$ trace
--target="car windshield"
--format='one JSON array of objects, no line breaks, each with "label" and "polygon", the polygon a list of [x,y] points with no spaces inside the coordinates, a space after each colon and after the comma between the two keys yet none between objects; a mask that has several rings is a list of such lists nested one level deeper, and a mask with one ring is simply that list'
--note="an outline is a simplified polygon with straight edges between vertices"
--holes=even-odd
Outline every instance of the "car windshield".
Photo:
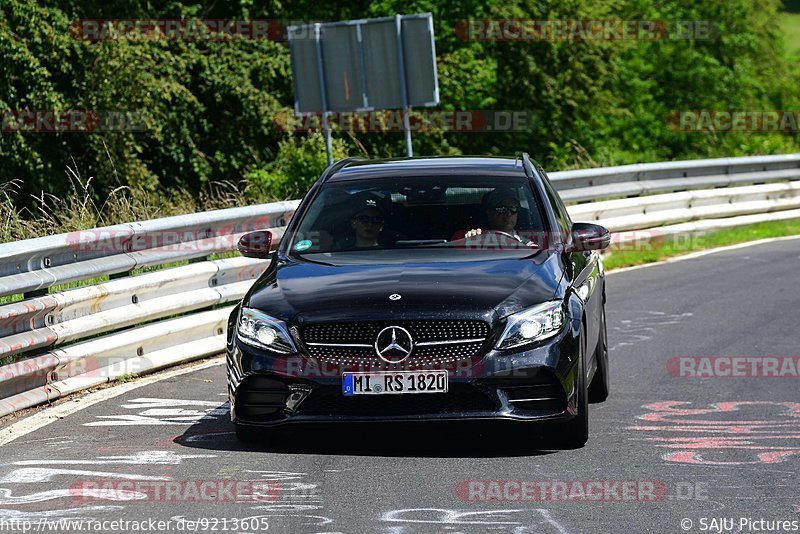
[{"label": "car windshield", "polygon": [[313,261],[354,258],[410,256],[422,257],[434,255],[453,258],[453,251],[469,251],[484,255],[529,255],[541,246],[539,236],[544,235],[544,216],[526,178],[492,177],[425,177],[329,182],[322,186],[287,245],[290,254],[302,256]]}]

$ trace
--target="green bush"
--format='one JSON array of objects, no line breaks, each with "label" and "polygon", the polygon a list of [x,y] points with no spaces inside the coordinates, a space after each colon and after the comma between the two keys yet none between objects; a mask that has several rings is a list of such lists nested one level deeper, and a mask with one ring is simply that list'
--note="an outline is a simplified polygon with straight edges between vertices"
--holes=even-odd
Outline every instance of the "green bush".
[{"label": "green bush", "polygon": [[[251,186],[250,194],[256,198],[265,198],[272,197],[278,200],[295,199],[301,197],[320,176],[328,164],[324,135],[318,132],[314,132],[302,137],[291,135],[279,142],[279,149],[276,159],[265,167],[251,170],[245,177]],[[348,149],[344,140],[337,138],[332,140],[332,152],[334,161],[348,156]]]}]

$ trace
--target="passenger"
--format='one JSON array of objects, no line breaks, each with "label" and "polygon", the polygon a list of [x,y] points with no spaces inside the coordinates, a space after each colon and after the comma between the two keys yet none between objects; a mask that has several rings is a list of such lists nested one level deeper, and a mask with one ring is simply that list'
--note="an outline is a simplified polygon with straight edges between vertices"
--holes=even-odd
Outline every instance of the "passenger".
[{"label": "passenger", "polygon": [[355,235],[345,239],[343,244],[345,248],[353,248],[357,249],[377,247],[385,224],[385,213],[382,199],[376,194],[368,192],[357,193],[353,200],[352,215],[350,219],[350,225]]}]

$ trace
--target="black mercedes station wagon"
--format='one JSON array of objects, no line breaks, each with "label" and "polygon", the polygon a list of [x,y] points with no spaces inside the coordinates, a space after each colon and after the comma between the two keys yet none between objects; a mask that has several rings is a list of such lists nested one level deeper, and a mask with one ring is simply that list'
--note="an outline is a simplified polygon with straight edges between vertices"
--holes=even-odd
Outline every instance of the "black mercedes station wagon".
[{"label": "black mercedes station wagon", "polygon": [[259,440],[276,427],[305,423],[497,420],[519,421],[522,426],[545,423],[558,447],[579,448],[588,440],[588,403],[605,401],[609,388],[604,273],[599,251],[610,244],[610,232],[601,226],[573,222],[543,169],[525,154],[517,158],[450,157],[373,160],[345,159],[330,166],[304,197],[275,250],[270,231],[251,232],[240,239],[239,250],[244,256],[272,259],[267,268],[231,315],[228,328],[227,367],[232,420],[241,439]]}]

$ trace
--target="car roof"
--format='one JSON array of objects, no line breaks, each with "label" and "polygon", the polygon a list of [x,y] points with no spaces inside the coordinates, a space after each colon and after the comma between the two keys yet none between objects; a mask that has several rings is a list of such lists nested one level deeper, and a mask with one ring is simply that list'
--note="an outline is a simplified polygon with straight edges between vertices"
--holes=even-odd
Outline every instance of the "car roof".
[{"label": "car roof", "polygon": [[521,158],[499,157],[445,156],[443,157],[422,157],[398,158],[375,160],[358,160],[349,162],[326,180],[332,182],[363,179],[373,179],[377,177],[404,176],[445,176],[483,175],[490,174],[496,176],[525,176]]}]

